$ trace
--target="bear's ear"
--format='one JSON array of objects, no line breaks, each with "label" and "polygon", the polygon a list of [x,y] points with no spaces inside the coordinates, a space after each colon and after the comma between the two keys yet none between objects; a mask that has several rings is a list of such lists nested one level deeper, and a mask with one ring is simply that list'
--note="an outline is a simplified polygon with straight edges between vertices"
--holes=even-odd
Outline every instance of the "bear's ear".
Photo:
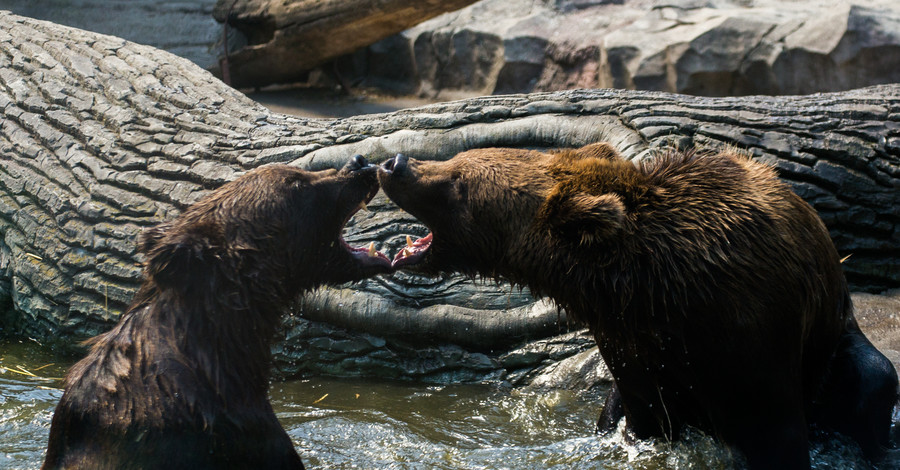
[{"label": "bear's ear", "polygon": [[144,229],[139,235],[137,241],[137,251],[145,255],[157,245],[171,227],[171,222],[159,224],[150,228]]},{"label": "bear's ear", "polygon": [[558,157],[559,161],[601,160],[614,161],[624,160],[621,156],[611,144],[604,142],[598,142],[574,149],[565,149],[551,150],[549,153]]},{"label": "bear's ear", "polygon": [[201,233],[190,232],[166,234],[164,229],[158,233],[154,232],[146,233],[141,238],[139,246],[145,257],[145,263],[146,275],[162,288],[177,288],[183,290],[190,290],[193,283],[203,280],[212,274],[209,269],[216,255],[214,248],[208,237]]},{"label": "bear's ear", "polygon": [[584,158],[594,158],[602,160],[621,160],[622,158],[615,148],[610,144],[606,142],[599,142],[584,146],[576,150],[576,153],[580,155]]},{"label": "bear's ear", "polygon": [[556,188],[544,202],[539,212],[537,220],[538,224],[547,230],[553,235],[581,245],[586,246],[602,241],[616,234],[621,230],[625,215],[624,205],[620,197],[615,194],[592,195],[581,192],[567,193]]}]

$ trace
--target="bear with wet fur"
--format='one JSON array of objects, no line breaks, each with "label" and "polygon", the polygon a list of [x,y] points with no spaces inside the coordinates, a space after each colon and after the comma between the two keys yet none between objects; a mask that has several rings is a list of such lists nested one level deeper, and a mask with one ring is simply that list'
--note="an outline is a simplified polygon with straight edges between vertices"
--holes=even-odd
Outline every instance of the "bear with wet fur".
[{"label": "bear with wet fur", "polygon": [[280,425],[267,398],[270,369],[270,345],[284,311],[297,294],[320,285],[350,282],[390,270],[390,261],[380,253],[349,246],[340,235],[344,223],[378,191],[376,168],[357,156],[341,170],[310,172],[286,165],[272,165],[253,170],[213,192],[171,221],[144,231],[138,244],[145,261],[143,284],[115,328],[91,340],[89,354],[70,369],[65,381],[65,390],[52,419],[45,469],[298,469],[304,467],[286,432]]},{"label": "bear with wet fur", "polygon": [[385,162],[378,173],[382,188],[393,201],[424,223],[432,232],[397,253],[392,265],[428,274],[451,272],[504,278],[555,300],[570,316],[588,325],[615,380],[599,425],[608,431],[624,414],[628,428],[639,438],[655,436],[674,439],[687,424],[703,430],[741,451],[752,468],[809,468],[808,428],[814,422],[854,437],[869,457],[876,460],[889,444],[891,410],[897,398],[898,378],[891,363],[869,343],[856,324],[840,260],[827,231],[816,212],[776,177],[774,170],[731,151],[718,153],[668,152],[638,163],[624,160],[609,144],[599,143],[580,148],[547,152],[500,148],[470,150],[445,161],[417,161],[400,155]]}]

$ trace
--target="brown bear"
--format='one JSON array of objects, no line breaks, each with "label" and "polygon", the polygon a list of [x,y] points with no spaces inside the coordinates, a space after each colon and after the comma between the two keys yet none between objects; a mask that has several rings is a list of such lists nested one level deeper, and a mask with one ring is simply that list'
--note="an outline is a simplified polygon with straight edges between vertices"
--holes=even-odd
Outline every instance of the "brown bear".
[{"label": "brown bear", "polygon": [[89,354],[72,368],[65,379],[65,391],[53,415],[44,469],[296,469],[304,467],[288,436],[279,423],[267,398],[270,369],[270,344],[284,310],[299,293],[323,284],[345,283],[390,270],[390,259],[370,248],[351,248],[340,235],[345,222],[378,192],[376,168],[358,156],[340,170],[309,172],[286,165],[263,166],[226,184],[186,210],[176,219],[146,231],[139,240],[139,249],[145,259],[144,280],[130,307],[113,329],[92,339]]},{"label": "brown bear", "polygon": [[383,163],[378,175],[383,189],[394,202],[426,224],[432,233],[411,243],[395,257],[392,265],[429,274],[452,272],[504,278],[555,300],[570,316],[588,325],[615,380],[599,425],[606,430],[623,414],[634,436],[675,438],[686,424],[710,433],[743,452],[752,468],[809,468],[808,427],[814,421],[854,436],[870,457],[876,458],[888,444],[892,408],[897,398],[898,378],[890,362],[869,343],[856,324],[841,264],[826,228],[812,208],[778,180],[773,170],[730,151],[714,154],[674,151],[637,163],[623,159],[610,145],[601,143],[572,150],[475,149],[445,161],[418,161],[399,155]]}]

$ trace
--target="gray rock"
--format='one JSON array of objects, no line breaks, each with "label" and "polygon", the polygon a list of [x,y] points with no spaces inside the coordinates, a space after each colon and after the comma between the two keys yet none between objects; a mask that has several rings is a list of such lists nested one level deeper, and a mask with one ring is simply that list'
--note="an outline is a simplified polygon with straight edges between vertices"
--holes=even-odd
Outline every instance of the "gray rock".
[{"label": "gray rock", "polygon": [[579,353],[556,362],[551,363],[541,370],[536,371],[536,375],[529,380],[525,389],[563,389],[575,391],[591,391],[600,387],[609,386],[613,380],[611,373],[599,353],[599,349],[593,348]]},{"label": "gray rock", "polygon": [[463,96],[606,87],[664,91],[710,96],[765,94],[803,94],[841,90],[900,81],[900,4],[892,0],[844,0],[784,2],[773,0],[720,1],[656,0],[588,1],[483,0],[469,7],[430,20],[370,48],[371,61],[362,76],[372,85],[444,99]]},{"label": "gray rock", "polygon": [[215,67],[222,52],[221,40],[223,27],[213,19],[213,10],[216,0],[18,0],[0,0],[0,9],[9,10],[20,15],[53,22],[126,39],[134,42],[159,48],[188,59],[204,68]]}]

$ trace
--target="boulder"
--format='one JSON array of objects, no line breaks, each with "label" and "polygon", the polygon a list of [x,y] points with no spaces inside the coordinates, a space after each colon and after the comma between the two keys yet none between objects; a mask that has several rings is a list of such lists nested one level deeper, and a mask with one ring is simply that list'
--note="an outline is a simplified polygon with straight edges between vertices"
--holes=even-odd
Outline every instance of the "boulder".
[{"label": "boulder", "polygon": [[844,90],[878,84],[900,82],[900,3],[890,0],[808,0],[787,2],[775,0],[648,0],[590,1],[484,0],[459,11],[442,15],[374,45],[356,58],[358,78],[373,86],[442,99],[464,96],[561,90],[575,88],[617,88],[664,91],[709,96],[801,94]]}]

